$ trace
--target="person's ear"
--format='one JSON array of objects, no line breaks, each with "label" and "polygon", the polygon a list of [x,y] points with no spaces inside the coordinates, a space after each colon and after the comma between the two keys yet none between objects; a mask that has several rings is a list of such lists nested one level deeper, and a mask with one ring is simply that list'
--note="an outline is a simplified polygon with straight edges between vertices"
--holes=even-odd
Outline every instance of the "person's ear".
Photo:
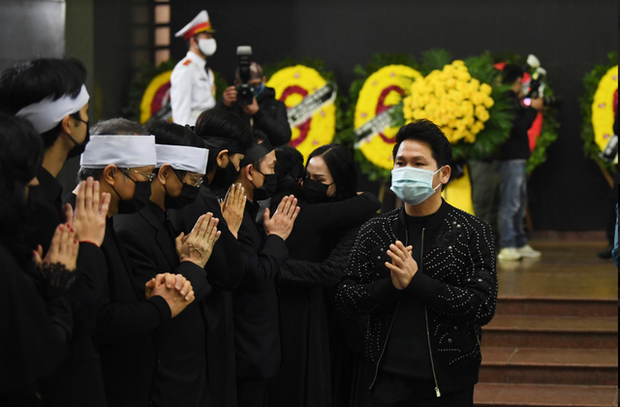
[{"label": "person's ear", "polygon": [[62,131],[70,135],[74,126],[75,125],[71,122],[71,118],[72,119],[70,115],[66,115],[62,120],[61,123]]},{"label": "person's ear", "polygon": [[159,170],[157,174],[157,178],[162,185],[165,185],[169,172],[170,174],[171,166],[168,164],[164,164]]},{"label": "person's ear", "polygon": [[451,173],[451,167],[448,165],[444,165],[444,166],[440,172],[439,171],[440,178],[440,182],[445,185],[447,184],[450,179]]},{"label": "person's ear", "polygon": [[103,182],[104,181],[110,185],[113,186],[115,185],[115,176],[118,170],[116,166],[110,164],[104,168],[101,181]]},{"label": "person's ear", "polygon": [[254,181],[253,177],[254,173],[254,169],[252,164],[250,164],[240,170],[244,173],[244,175],[250,182]]},{"label": "person's ear", "polygon": [[216,158],[217,166],[221,168],[226,168],[228,165],[230,161],[229,152],[229,150],[222,150],[217,154]]}]

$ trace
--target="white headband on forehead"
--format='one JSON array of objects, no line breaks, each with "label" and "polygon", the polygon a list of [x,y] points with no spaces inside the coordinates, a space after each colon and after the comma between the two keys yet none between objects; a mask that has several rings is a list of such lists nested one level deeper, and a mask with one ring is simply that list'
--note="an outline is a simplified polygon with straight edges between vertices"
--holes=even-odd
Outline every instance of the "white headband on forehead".
[{"label": "white headband on forehead", "polygon": [[132,168],[148,166],[155,166],[157,163],[157,157],[155,145],[155,137],[151,135],[99,135],[97,136],[91,136],[90,140],[87,144],[85,150],[81,155],[80,166],[84,168],[99,169],[104,168],[108,165],[112,164],[120,168]]},{"label": "white headband on forehead", "polygon": [[208,149],[204,148],[187,146],[156,144],[157,158],[157,163],[156,167],[159,168],[165,164],[169,164],[173,169],[192,172],[204,175],[206,172],[208,157]]},{"label": "white headband on forehead", "polygon": [[64,117],[77,112],[87,104],[89,100],[89,95],[84,85],[82,85],[81,90],[78,96],[74,98],[68,96],[64,96],[56,100],[49,98],[44,99],[39,102],[26,106],[16,113],[17,116],[28,120],[40,134],[52,129],[60,123]]}]

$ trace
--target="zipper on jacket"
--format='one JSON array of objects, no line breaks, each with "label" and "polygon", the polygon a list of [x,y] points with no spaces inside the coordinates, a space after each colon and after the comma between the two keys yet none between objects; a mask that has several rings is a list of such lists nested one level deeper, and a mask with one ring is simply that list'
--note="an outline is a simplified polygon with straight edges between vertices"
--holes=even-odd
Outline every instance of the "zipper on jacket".
[{"label": "zipper on jacket", "polygon": [[[425,314],[426,328],[427,338],[429,349],[429,353],[433,375],[435,383],[435,390],[437,398],[441,397],[441,393],[439,389],[436,375],[431,344],[430,337],[428,317],[427,306],[424,307]],[[418,272],[423,272],[423,260],[424,240],[425,228],[422,229],[421,245],[420,262],[420,266]]]},{"label": "zipper on jacket", "polygon": [[[379,367],[381,361],[383,356],[386,349],[390,334],[393,326],[393,322],[401,302],[400,298],[393,315],[383,347],[376,366],[374,377],[369,387],[370,392],[375,383],[377,379]],[[408,229],[405,232],[406,237],[405,242],[405,248],[408,244]]]}]

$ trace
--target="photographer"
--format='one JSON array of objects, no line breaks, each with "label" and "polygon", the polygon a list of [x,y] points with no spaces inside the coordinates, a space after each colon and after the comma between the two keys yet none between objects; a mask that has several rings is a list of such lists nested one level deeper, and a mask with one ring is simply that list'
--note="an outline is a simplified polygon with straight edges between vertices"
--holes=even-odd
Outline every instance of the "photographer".
[{"label": "photographer", "polygon": [[251,104],[241,106],[237,99],[237,87],[242,84],[239,67],[235,74],[235,86],[230,86],[224,91],[223,96],[217,103],[217,107],[235,113],[254,129],[262,130],[268,137],[271,145],[275,147],[286,144],[291,140],[291,129],[287,118],[286,105],[282,102],[275,99],[275,90],[265,86],[266,79],[261,66],[255,62],[250,63],[250,75],[247,84],[254,88],[254,97]]},{"label": "photographer", "polygon": [[541,256],[540,252],[534,250],[528,245],[523,226],[523,220],[525,216],[527,204],[526,165],[530,155],[528,131],[536,117],[538,112],[542,110],[544,106],[542,98],[524,98],[521,94],[522,79],[524,72],[518,65],[506,65],[503,71],[503,83],[512,86],[508,93],[513,102],[513,111],[514,119],[509,137],[501,147],[500,151],[498,167],[500,182],[500,198],[498,218],[500,239],[500,252],[497,258],[502,261],[516,261],[524,257],[537,258]]}]

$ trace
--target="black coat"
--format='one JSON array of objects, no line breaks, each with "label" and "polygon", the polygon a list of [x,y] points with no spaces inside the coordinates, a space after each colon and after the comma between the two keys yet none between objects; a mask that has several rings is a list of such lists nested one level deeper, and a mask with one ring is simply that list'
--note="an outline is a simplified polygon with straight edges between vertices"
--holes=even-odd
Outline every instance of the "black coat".
[{"label": "black coat", "polygon": [[528,131],[535,119],[538,113],[533,107],[523,107],[520,102],[516,94],[509,90],[507,94],[511,100],[512,106],[513,121],[509,138],[501,145],[500,150],[499,160],[514,160],[519,159],[528,160],[531,154],[529,144],[529,140]]},{"label": "black coat", "polygon": [[237,377],[271,378],[276,375],[280,367],[281,360],[278,293],[279,269],[288,257],[288,250],[283,239],[274,235],[266,236],[255,223],[257,205],[248,201],[241,227],[238,234],[239,240],[248,259],[248,267],[241,284],[233,293],[236,357]]},{"label": "black coat", "polygon": [[40,294],[33,279],[27,273],[4,245],[0,243],[0,276],[3,282],[0,286],[0,305],[3,310],[0,314],[0,406],[24,406],[37,400],[35,393],[39,379],[51,372],[68,356],[69,350],[67,342],[71,335],[73,325],[71,308],[60,302],[47,303]]},{"label": "black coat", "polygon": [[250,126],[253,119],[253,128],[263,131],[267,135],[272,146],[275,147],[286,144],[290,141],[292,133],[288,120],[286,105],[281,101],[275,99],[275,89],[267,87],[256,97],[259,109],[254,116],[250,116],[244,112],[241,106],[236,103],[230,108],[225,106],[222,99],[218,102],[217,107],[226,110],[231,111],[240,117]]},{"label": "black coat", "polygon": [[[74,326],[69,348],[69,354],[65,361],[47,377],[41,381],[41,393],[47,406],[81,406],[86,404],[94,406],[105,406],[105,397],[99,361],[91,336],[95,328],[96,310],[101,299],[103,270],[105,269],[103,252],[93,244],[81,242],[77,261],[76,278],[69,295],[75,300]],[[41,167],[36,174],[40,184],[32,189],[30,199],[34,211],[32,220],[35,224],[34,240],[43,246],[46,253],[57,226],[64,221],[61,196],[62,187],[51,174]]]},{"label": "black coat", "polygon": [[384,263],[391,260],[385,251],[398,239],[407,244],[407,230],[404,208],[397,209],[372,219],[362,226],[354,244],[345,274],[339,285],[336,300],[339,309],[347,316],[369,315],[369,327],[366,339],[366,356],[369,364],[371,385],[376,377],[376,372],[389,337],[391,325],[402,296],[412,296],[424,306],[427,319],[427,331],[438,391],[445,393],[457,391],[477,383],[481,359],[480,346],[481,326],[490,322],[494,314],[497,300],[497,278],[493,240],[490,226],[483,221],[444,202],[441,207],[428,222],[422,233],[423,239],[418,272],[414,276],[406,289],[401,291],[395,288],[390,277],[390,272]]},{"label": "black coat", "polygon": [[[123,246],[119,241],[114,230],[114,218],[108,218],[105,237],[101,249],[104,255],[102,262],[105,268],[101,301],[97,313],[97,330],[94,339],[98,347],[108,407],[123,406],[132,407],[149,405],[151,388],[157,365],[157,355],[153,336],[153,332],[171,319],[170,308],[162,297],[154,296],[144,302],[144,285],[135,284],[132,270],[133,266]],[[75,195],[71,194],[65,200],[75,205]]]},{"label": "black coat", "polygon": [[215,218],[219,218],[218,229],[222,234],[214,246],[212,254],[207,264],[207,279],[213,289],[203,302],[207,320],[207,356],[209,391],[209,395],[212,405],[224,407],[237,407],[234,335],[233,318],[232,290],[236,288],[240,283],[247,266],[247,259],[238,241],[230,232],[221,211],[217,196],[213,193],[209,187],[203,184],[195,202],[182,209],[176,210],[169,210],[169,217],[175,229],[179,232],[190,233],[199,217],[207,212],[211,212]]},{"label": "black coat", "polygon": [[348,257],[348,253],[340,253],[324,265],[321,264],[337,243],[337,239],[329,239],[348,229],[367,220],[382,206],[373,194],[364,193],[353,198],[338,202],[310,204],[300,200],[301,210],[292,233],[285,243],[290,253],[290,258],[281,269],[281,286],[280,297],[283,363],[277,378],[270,384],[269,401],[273,406],[288,407],[331,407],[332,388],[331,371],[329,319],[327,314],[324,290],[335,286],[343,275],[346,262],[342,257]]},{"label": "black coat", "polygon": [[133,264],[133,276],[136,283],[141,286],[160,273],[167,272],[184,275],[192,284],[196,298],[185,310],[162,328],[156,331],[155,336],[158,358],[158,364],[151,398],[153,405],[165,407],[174,405],[193,406],[197,407],[206,404],[207,371],[206,366],[206,325],[201,302],[211,290],[206,278],[206,270],[190,262],[179,263],[173,236],[166,228],[165,223],[169,223],[164,212],[156,205],[149,201],[139,213],[128,215],[117,215],[113,224],[119,239],[124,246]]}]

